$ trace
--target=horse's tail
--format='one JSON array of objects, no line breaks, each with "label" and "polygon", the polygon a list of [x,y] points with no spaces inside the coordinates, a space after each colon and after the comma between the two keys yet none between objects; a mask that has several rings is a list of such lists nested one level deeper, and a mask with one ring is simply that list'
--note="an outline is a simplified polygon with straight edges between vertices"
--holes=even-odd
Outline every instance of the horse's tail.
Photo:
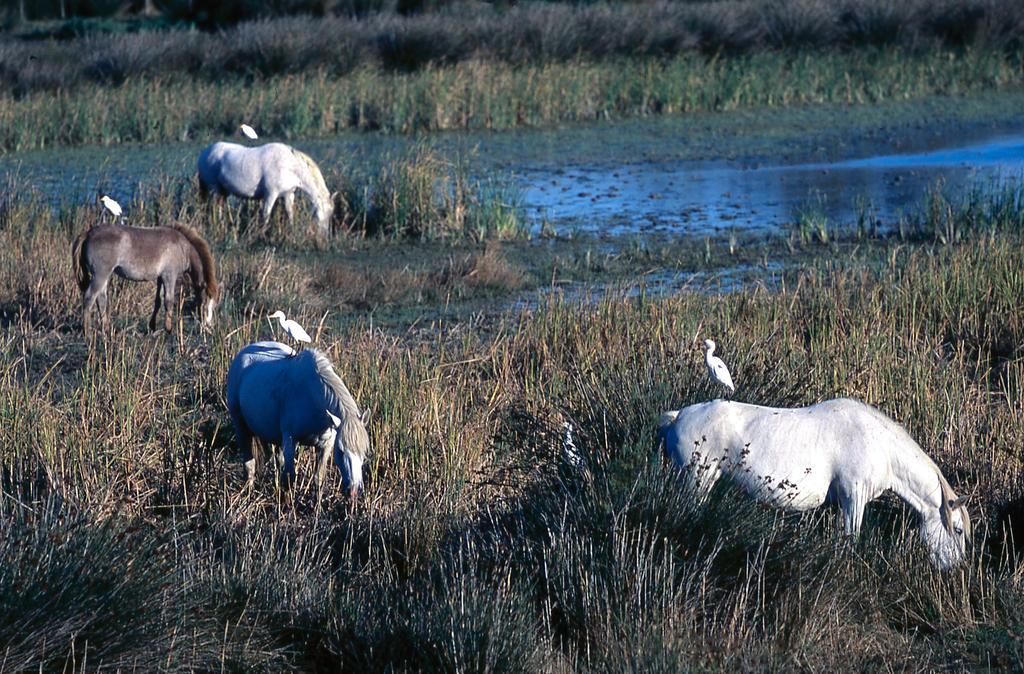
[{"label": "horse's tail", "polygon": [[203,279],[207,296],[216,300],[219,296],[219,287],[216,277],[216,266],[213,256],[207,243],[195,229],[183,224],[176,224],[174,228],[183,235],[195,249],[201,260],[203,269]]},{"label": "horse's tail", "polygon": [[657,429],[657,445],[659,450],[667,456],[668,450],[668,433],[678,416],[678,411],[666,411],[661,414]]},{"label": "horse's tail", "polygon": [[74,272],[80,290],[84,292],[91,282],[91,273],[85,259],[87,252],[85,244],[91,230],[87,229],[80,233],[73,243],[72,248],[72,260]]},{"label": "horse's tail", "polygon": [[666,411],[661,414],[658,426],[659,430],[663,432],[670,426],[675,423],[676,419],[678,416],[678,411]]}]

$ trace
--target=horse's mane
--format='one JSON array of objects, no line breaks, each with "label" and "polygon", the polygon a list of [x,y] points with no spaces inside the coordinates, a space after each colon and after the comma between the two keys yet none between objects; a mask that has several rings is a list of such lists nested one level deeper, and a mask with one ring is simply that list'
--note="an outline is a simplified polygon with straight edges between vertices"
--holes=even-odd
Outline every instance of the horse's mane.
[{"label": "horse's mane", "polygon": [[[934,471],[938,478],[941,494],[941,500],[940,512],[943,524],[948,533],[953,534],[949,502],[956,499],[956,494],[933,458],[926,453],[903,426],[871,405],[860,403],[867,412],[892,432],[905,440],[903,449],[911,452],[915,460],[919,461]],[[971,538],[971,524],[967,508],[961,508],[967,537]]]},{"label": "horse's mane", "polygon": [[334,370],[330,360],[322,353],[315,349],[309,349],[303,353],[311,353],[315,370],[323,382],[329,398],[333,397],[341,408],[343,421],[340,431],[343,435],[344,446],[364,460],[370,451],[369,439],[358,406],[348,388]]},{"label": "horse's mane", "polygon": [[74,271],[80,290],[84,292],[89,285],[91,280],[88,267],[83,263],[83,259],[85,252],[84,244],[92,228],[87,228],[76,238],[72,246],[72,259]]},{"label": "horse's mane", "polygon": [[308,169],[314,182],[322,197],[329,200],[330,198],[330,193],[328,189],[324,178],[316,162],[309,156],[303,152],[295,148],[291,148],[293,153]]},{"label": "horse's mane", "polygon": [[214,259],[207,243],[195,229],[183,224],[175,224],[174,228],[186,238],[196,251],[202,263],[204,281],[206,288],[205,293],[213,299],[217,299],[219,295],[219,288],[216,277],[216,267]]}]

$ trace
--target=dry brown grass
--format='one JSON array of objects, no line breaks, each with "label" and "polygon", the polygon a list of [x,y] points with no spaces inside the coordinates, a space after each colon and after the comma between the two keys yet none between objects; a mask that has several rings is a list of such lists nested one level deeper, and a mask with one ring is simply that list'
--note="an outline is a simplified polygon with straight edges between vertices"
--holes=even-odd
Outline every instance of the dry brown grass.
[{"label": "dry brown grass", "polygon": [[317,290],[356,308],[367,309],[391,304],[408,303],[418,304],[439,302],[453,295],[459,296],[471,290],[507,293],[523,288],[527,282],[527,275],[503,257],[498,246],[490,245],[479,252],[450,254],[447,259],[423,268],[422,263],[417,263],[416,269],[407,264],[401,269],[381,268],[373,262],[356,266],[349,262],[329,262],[317,266],[312,276],[316,279],[314,285]]}]

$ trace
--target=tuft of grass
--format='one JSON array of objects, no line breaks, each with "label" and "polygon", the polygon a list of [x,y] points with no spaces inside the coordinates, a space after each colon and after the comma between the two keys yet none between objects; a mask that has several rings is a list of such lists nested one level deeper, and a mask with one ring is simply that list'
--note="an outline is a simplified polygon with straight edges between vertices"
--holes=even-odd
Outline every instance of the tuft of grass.
[{"label": "tuft of grass", "polygon": [[432,148],[422,145],[413,148],[403,156],[382,166],[378,174],[367,179],[365,183],[350,181],[346,183],[342,219],[349,227],[364,235],[401,239],[466,239],[476,241],[523,238],[529,233],[516,193],[510,185],[492,180],[471,178],[464,163],[451,164],[445,161]]},{"label": "tuft of grass", "polygon": [[826,197],[818,191],[809,202],[797,210],[797,225],[801,242],[804,246],[813,241],[823,245],[828,245],[830,238],[830,224],[826,212]]}]

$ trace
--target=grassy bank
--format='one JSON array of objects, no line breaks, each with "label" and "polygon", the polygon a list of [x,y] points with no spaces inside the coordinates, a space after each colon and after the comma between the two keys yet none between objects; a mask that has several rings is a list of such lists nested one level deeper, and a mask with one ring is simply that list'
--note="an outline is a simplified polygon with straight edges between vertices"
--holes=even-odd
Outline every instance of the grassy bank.
[{"label": "grassy bank", "polygon": [[[684,292],[662,300],[616,292],[590,304],[553,298],[528,311],[451,320],[444,308],[458,293],[437,292],[418,315],[382,330],[369,310],[337,300],[311,269],[354,245],[369,266],[396,250],[388,241],[342,240],[319,254],[300,244],[235,246],[230,235],[215,236],[225,296],[215,331],[202,335],[190,319],[170,338],[139,333],[152,288],[123,284],[112,299],[115,333],[90,351],[79,336],[78,295],[67,260],[71,238],[92,216],[87,210],[55,214],[15,190],[0,211],[0,489],[0,640],[9,669],[137,668],[147,670],[319,671],[343,668],[531,671],[899,668],[915,671],[1022,666],[1024,589],[1010,532],[1022,511],[1022,353],[1021,197],[1015,192],[959,208],[936,203],[904,239],[809,247],[824,254],[777,292],[754,289],[722,295]],[[874,403],[905,425],[969,502],[978,533],[970,562],[950,574],[934,571],[912,529],[913,514],[891,498],[871,506],[861,541],[843,542],[831,512],[786,517],[721,488],[705,508],[695,508],[654,456],[654,425],[660,411],[711,397],[693,338],[714,335],[740,386],[738,399],[767,405],[796,405],[845,394]],[[297,502],[282,507],[265,465],[254,492],[241,492],[241,472],[223,404],[224,373],[233,354],[246,343],[272,334],[264,315],[282,304],[316,336],[371,417],[372,460],[367,491],[354,509],[344,503],[336,476],[326,511],[314,513],[309,455],[300,453]],[[561,455],[561,421],[572,421],[587,466],[577,471]],[[520,290],[506,278],[487,291],[511,298]],[[490,268],[512,256],[492,247]]]},{"label": "grassy bank", "polygon": [[321,72],[244,83],[237,81],[214,85],[191,79],[130,80],[113,88],[94,85],[52,93],[0,97],[0,148],[10,151],[80,144],[146,143],[232,135],[243,119],[256,124],[263,134],[281,138],[322,136],[353,128],[399,132],[456,129],[498,129],[620,117],[824,103],[871,103],[940,94],[955,95],[1021,85],[1021,53],[984,50],[957,52],[934,50],[906,52],[868,48],[849,52],[767,52],[732,58],[685,55],[662,61],[628,59],[595,63],[586,61],[519,66],[481,62],[429,68],[406,74],[364,69],[338,79]]},{"label": "grassy bank", "polygon": [[[321,70],[336,78],[363,68],[411,72],[421,68],[475,61],[523,65],[630,58],[665,59],[687,54],[747,54],[772,50],[845,49],[871,46],[888,49],[1019,49],[1024,38],[1024,8],[1013,0],[910,0],[899,3],[882,0],[733,0],[696,2],[592,3],[532,2],[504,8],[498,3],[452,3],[442,11],[401,14],[387,10],[360,15],[337,8],[348,16],[309,16],[251,21],[217,31],[153,30],[154,21],[125,22],[122,27],[139,31],[119,34],[112,22],[27,25],[0,39],[0,80],[18,94],[75,87],[87,83],[111,85],[130,80],[183,75],[212,83],[237,78],[263,78]],[[248,0],[244,4],[259,17],[258,3]],[[274,2],[280,14],[289,8]],[[286,3],[300,13],[298,3]]]}]

